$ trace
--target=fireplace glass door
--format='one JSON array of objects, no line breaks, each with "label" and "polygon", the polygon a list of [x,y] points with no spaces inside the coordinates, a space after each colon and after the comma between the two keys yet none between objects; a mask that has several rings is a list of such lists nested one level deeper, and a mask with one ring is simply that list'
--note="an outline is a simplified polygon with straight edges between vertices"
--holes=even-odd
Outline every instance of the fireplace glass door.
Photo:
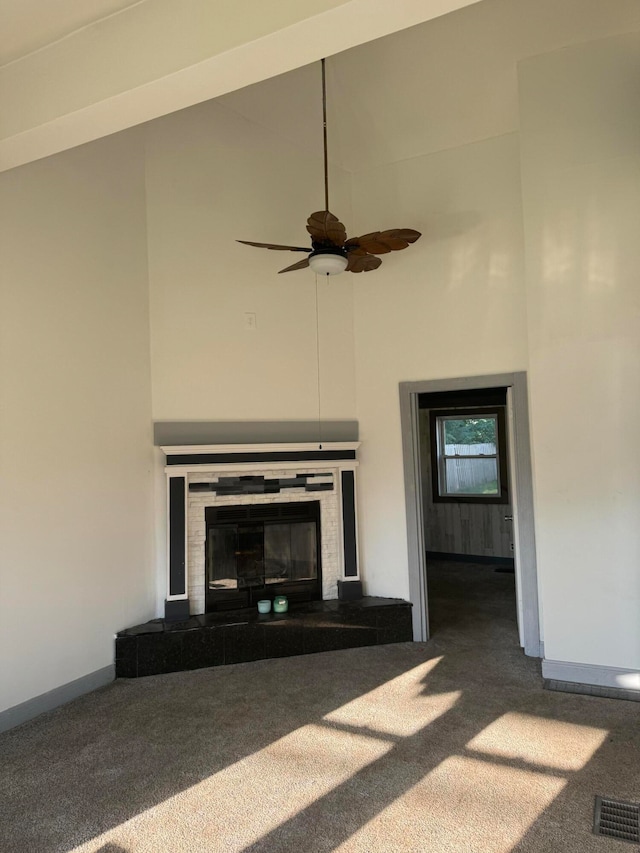
[{"label": "fireplace glass door", "polygon": [[209,508],[205,511],[206,525],[206,587],[207,611],[250,606],[261,598],[272,598],[278,594],[286,594],[292,601],[320,598],[319,502],[307,502],[237,507]]}]

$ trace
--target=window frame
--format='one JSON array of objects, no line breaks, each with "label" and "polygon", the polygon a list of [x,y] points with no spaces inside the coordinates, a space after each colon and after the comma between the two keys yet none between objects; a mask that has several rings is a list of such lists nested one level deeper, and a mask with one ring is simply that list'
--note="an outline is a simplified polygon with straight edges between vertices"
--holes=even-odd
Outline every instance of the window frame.
[{"label": "window frame", "polygon": [[[505,406],[497,405],[489,407],[465,407],[445,409],[429,409],[431,463],[432,499],[434,503],[509,504],[509,492],[507,458],[507,437],[505,411]],[[489,416],[496,417],[496,455],[487,458],[495,458],[497,463],[498,482],[500,489],[499,495],[454,495],[441,493],[441,482],[444,482],[445,472],[444,459],[449,458],[440,452],[440,423],[447,418],[463,419],[468,418],[481,418]]]}]

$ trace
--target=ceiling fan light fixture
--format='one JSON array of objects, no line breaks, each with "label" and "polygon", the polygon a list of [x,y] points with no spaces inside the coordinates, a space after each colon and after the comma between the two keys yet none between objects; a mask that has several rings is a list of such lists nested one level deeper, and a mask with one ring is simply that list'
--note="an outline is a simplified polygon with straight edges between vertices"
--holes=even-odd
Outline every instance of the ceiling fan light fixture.
[{"label": "ceiling fan light fixture", "polygon": [[378,268],[382,262],[378,255],[405,249],[422,235],[413,229],[398,228],[372,232],[359,237],[348,238],[345,226],[329,211],[327,125],[325,59],[321,59],[322,75],[323,146],[324,162],[324,186],[325,208],[311,214],[307,221],[307,232],[311,236],[312,246],[311,250],[303,247],[241,240],[237,242],[260,248],[303,253],[306,257],[280,270],[278,274],[309,268],[318,275],[335,275],[347,271],[354,274],[371,271]]},{"label": "ceiling fan light fixture", "polygon": [[348,262],[347,258],[342,252],[336,251],[319,250],[310,254],[309,259],[309,266],[314,273],[324,275],[334,275],[342,273],[346,270]]}]

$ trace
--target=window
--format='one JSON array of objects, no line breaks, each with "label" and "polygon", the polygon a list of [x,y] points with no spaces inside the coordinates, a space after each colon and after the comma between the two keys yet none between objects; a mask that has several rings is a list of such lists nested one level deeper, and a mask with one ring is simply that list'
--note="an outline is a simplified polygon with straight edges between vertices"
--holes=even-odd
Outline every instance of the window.
[{"label": "window", "polygon": [[430,410],[433,494],[434,501],[499,503],[508,503],[508,495],[504,407],[445,410]]}]

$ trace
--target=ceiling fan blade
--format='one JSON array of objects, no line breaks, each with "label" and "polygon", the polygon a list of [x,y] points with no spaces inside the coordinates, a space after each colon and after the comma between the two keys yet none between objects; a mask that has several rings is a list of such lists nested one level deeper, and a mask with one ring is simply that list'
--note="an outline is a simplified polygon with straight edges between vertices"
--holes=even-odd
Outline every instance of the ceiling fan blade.
[{"label": "ceiling fan blade", "polygon": [[309,248],[295,247],[291,246],[256,242],[241,240],[237,240],[237,242],[247,245],[274,250],[285,250],[309,253],[311,251]]},{"label": "ceiling fan blade", "polygon": [[417,241],[421,235],[421,233],[412,229],[391,229],[384,231],[372,232],[357,238],[353,238],[347,243],[359,247],[369,253],[379,255],[407,248],[409,244]]},{"label": "ceiling fan blade", "polygon": [[309,260],[310,259],[306,258],[302,260],[283,269],[278,272],[283,273],[297,270],[307,268],[309,265]]},{"label": "ceiling fan blade", "polygon": [[421,237],[421,232],[413,229],[392,229],[382,232],[382,235],[392,239],[398,239],[404,242],[411,244],[417,241]]},{"label": "ceiling fan blade", "polygon": [[333,214],[328,211],[319,211],[311,214],[307,222],[307,230],[311,236],[314,242],[322,244],[329,244],[342,247],[346,240],[346,231],[345,227]]},{"label": "ceiling fan blade", "polygon": [[381,259],[373,255],[365,253],[356,249],[348,253],[348,263],[345,271],[356,273],[371,271],[379,267],[382,263]]},{"label": "ceiling fan blade", "polygon": [[353,238],[358,247],[369,253],[376,254],[384,254],[390,252],[391,248],[386,243],[382,242],[380,236],[382,232],[372,232],[357,238]]}]

